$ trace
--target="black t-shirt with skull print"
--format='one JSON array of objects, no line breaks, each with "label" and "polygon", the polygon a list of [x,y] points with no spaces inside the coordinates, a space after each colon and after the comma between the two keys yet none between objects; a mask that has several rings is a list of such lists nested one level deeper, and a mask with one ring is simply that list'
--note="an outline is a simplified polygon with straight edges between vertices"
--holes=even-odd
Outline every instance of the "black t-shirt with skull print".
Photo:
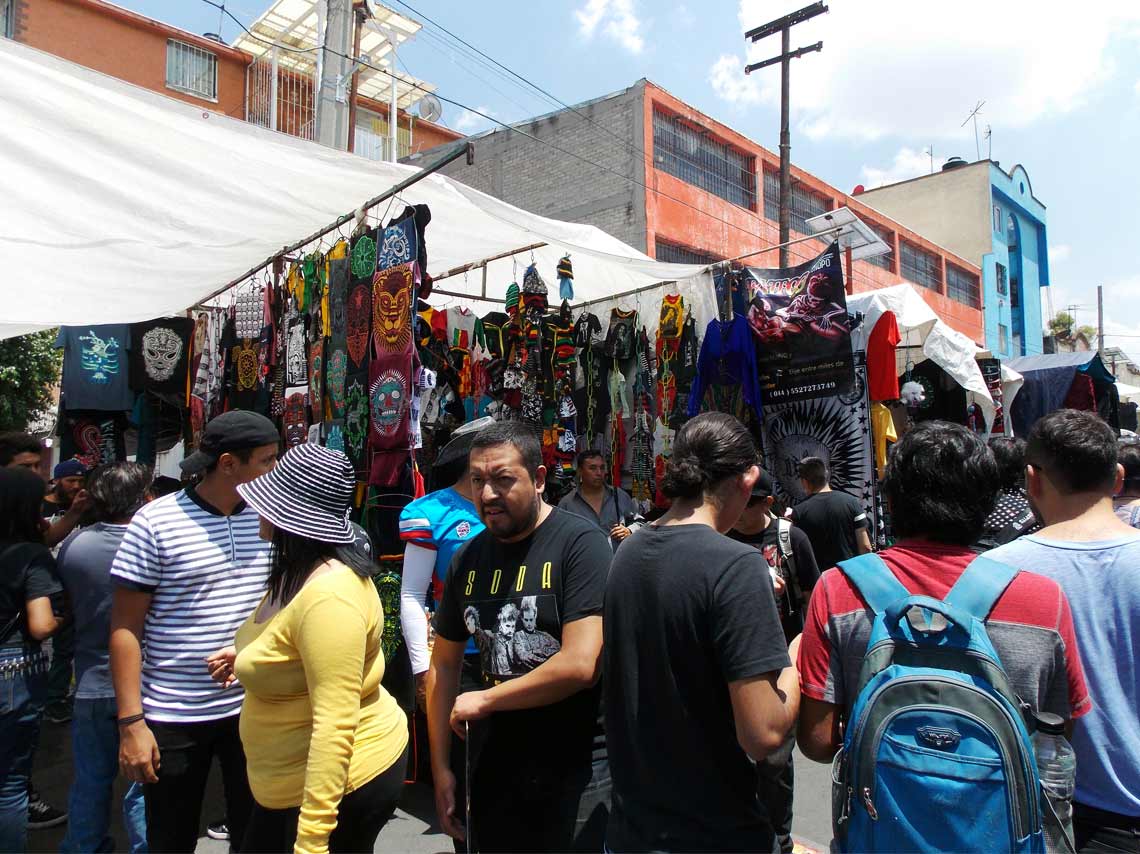
[{"label": "black t-shirt with skull print", "polygon": [[[435,620],[435,629],[442,638],[464,644],[472,637],[480,655],[485,688],[528,673],[561,649],[563,625],[585,617],[600,616],[612,553],[607,537],[594,524],[556,507],[527,540],[504,545],[486,530],[454,555]],[[547,707],[493,714],[480,762],[522,763],[527,756],[544,769],[574,769],[605,757],[605,741],[600,717],[600,684]]]},{"label": "black t-shirt with skull print", "polygon": [[132,390],[145,390],[161,394],[186,395],[187,377],[194,323],[189,317],[169,317],[141,322],[131,325],[130,377]]}]

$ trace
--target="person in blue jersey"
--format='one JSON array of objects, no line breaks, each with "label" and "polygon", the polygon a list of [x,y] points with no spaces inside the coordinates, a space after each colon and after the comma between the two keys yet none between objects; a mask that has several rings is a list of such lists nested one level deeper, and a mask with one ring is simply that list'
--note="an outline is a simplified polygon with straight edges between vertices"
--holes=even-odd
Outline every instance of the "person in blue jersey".
[{"label": "person in blue jersey", "polygon": [[148,845],[151,852],[182,852],[195,850],[202,800],[211,765],[216,757],[222,771],[228,825],[233,839],[242,840],[253,804],[238,727],[244,690],[238,684],[217,688],[205,660],[233,643],[235,632],[261,600],[270,568],[269,544],[259,538],[260,516],[241,499],[236,487],[272,470],[276,462],[280,435],[271,421],[257,413],[234,410],[208,423],[198,450],[181,463],[186,474],[205,473],[198,484],[148,504],[133,516],[110,569],[113,583],[110,647],[110,662],[120,736],[119,765],[126,779],[144,786]]},{"label": "person in blue jersey", "polygon": [[[417,697],[423,697],[423,683],[430,661],[425,600],[429,585],[437,602],[452,558],[459,548],[484,530],[472,500],[467,460],[472,441],[480,430],[495,422],[488,416],[463,425],[454,432],[450,442],[441,450],[434,466],[437,481],[452,484],[428,494],[406,505],[401,514],[399,525],[401,538],[405,543],[401,597],[401,623],[417,687]],[[475,658],[473,674],[478,672],[478,655],[473,645],[467,651]]]}]

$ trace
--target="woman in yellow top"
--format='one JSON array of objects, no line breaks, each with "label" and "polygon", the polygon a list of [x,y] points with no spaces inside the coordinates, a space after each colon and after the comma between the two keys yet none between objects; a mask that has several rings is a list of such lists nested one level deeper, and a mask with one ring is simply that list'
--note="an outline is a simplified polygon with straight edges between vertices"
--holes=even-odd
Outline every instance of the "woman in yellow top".
[{"label": "woman in yellow top", "polygon": [[261,536],[273,544],[267,595],[236,633],[236,660],[222,655],[211,657],[210,670],[219,682],[238,678],[246,690],[239,726],[255,805],[240,850],[246,852],[368,852],[398,803],[406,769],[408,735],[407,718],[380,684],[385,665],[380,643],[384,620],[379,598],[371,580],[372,558],[353,547],[355,536],[347,517],[354,484],[353,467],[344,453],[305,443],[288,451],[272,472],[239,487],[240,495],[261,515]]}]

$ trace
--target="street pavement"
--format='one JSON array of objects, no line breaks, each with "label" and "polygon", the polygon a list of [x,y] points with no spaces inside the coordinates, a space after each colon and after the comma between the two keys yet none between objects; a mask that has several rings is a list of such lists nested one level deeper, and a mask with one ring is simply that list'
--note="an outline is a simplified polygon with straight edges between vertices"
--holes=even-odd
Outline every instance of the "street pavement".
[{"label": "street pavement", "polygon": [[[375,847],[375,852],[407,852],[411,854],[450,854],[454,850],[450,838],[441,832],[435,821],[433,796],[430,787],[423,783],[406,786],[400,809],[382,832]],[[797,753],[795,775],[795,816],[793,832],[803,851],[826,852],[830,834],[830,767],[809,760]],[[71,776],[71,749],[70,726],[45,723],[42,730],[33,779],[42,796],[55,806],[65,809]],[[227,843],[208,839],[205,830],[206,824],[219,819],[224,813],[220,776],[216,765],[211,775],[202,814],[197,854],[227,854]],[[57,852],[67,826],[45,830],[29,832],[29,852]],[[127,851],[126,840],[119,814],[116,808],[113,812],[111,831],[116,843],[115,851]],[[125,786],[120,778],[116,785],[116,805],[120,803]]]}]

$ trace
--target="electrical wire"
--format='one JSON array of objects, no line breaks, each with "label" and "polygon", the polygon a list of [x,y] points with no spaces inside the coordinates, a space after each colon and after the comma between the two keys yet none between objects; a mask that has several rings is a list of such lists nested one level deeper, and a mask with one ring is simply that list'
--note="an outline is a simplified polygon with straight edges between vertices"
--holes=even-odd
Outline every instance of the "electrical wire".
[{"label": "electrical wire", "polygon": [[[427,89],[419,84],[403,80],[400,76],[385,68],[376,66],[359,58],[355,58],[327,46],[323,49],[333,55],[391,77],[413,89],[433,95],[442,101],[474,114],[515,133],[583,163],[614,175],[619,178],[672,201],[730,227],[754,237],[760,237],[754,231],[703,210],[679,198],[664,192],[619,171],[562,148],[482,111]],[[298,53],[307,53],[323,50],[319,47],[296,48],[271,41],[255,34],[221,4],[210,0],[200,0],[205,3],[219,9],[236,23],[249,36],[260,43]]]}]

